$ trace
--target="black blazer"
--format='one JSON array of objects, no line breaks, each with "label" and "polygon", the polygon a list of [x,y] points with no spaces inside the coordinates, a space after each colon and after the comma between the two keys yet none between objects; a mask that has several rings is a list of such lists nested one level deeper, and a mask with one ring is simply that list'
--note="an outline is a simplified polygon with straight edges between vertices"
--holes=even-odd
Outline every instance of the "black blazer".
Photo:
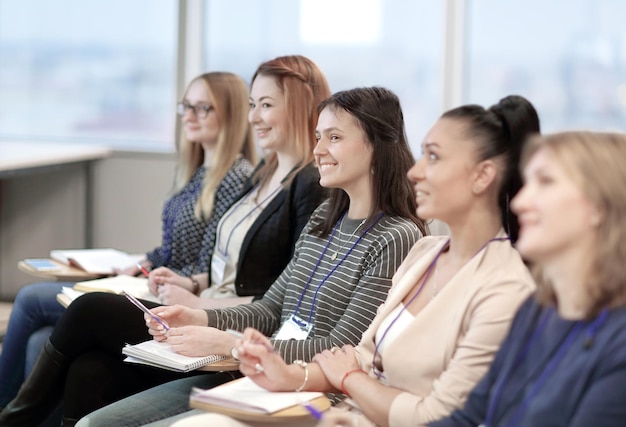
[{"label": "black blazer", "polygon": [[[262,296],[269,287],[282,272],[293,256],[295,244],[301,232],[315,208],[324,200],[326,193],[325,189],[319,185],[319,173],[314,164],[310,163],[293,177],[289,187],[277,194],[262,212],[247,232],[240,250],[235,285],[236,292],[240,296]],[[252,185],[248,182],[242,192],[242,197],[253,189]]]}]

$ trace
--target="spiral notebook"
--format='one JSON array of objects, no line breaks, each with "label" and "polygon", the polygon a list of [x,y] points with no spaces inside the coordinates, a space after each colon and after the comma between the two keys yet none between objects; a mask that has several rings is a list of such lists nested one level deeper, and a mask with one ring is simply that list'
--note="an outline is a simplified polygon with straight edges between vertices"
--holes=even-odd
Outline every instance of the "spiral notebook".
[{"label": "spiral notebook", "polygon": [[211,355],[200,357],[191,357],[182,355],[172,351],[167,343],[150,340],[134,345],[126,344],[122,351],[127,357],[124,362],[144,364],[170,370],[184,372],[188,372],[225,359],[228,356],[216,355]]}]

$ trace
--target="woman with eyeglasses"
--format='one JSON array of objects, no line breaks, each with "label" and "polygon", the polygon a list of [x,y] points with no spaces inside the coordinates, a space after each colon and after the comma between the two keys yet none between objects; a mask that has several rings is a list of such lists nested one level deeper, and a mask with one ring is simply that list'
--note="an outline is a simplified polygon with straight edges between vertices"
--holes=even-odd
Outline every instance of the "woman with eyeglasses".
[{"label": "woman with eyeglasses", "polygon": [[[217,225],[222,216],[238,197],[245,182],[251,176],[257,157],[254,139],[246,119],[248,92],[245,82],[233,73],[213,72],[196,77],[189,85],[177,111],[182,116],[183,136],[177,150],[177,168],[171,195],[164,205],[162,216],[163,232],[161,245],[147,253],[141,264],[147,269],[165,266],[185,277],[207,271],[210,257],[212,253]],[[66,309],[55,300],[62,287],[73,284],[54,282],[28,285],[19,291],[14,302],[0,357],[0,408],[4,408],[16,395],[21,385],[31,370],[52,329]],[[140,270],[134,266],[118,274],[136,275]]]},{"label": "woman with eyeglasses", "polygon": [[316,64],[306,57],[295,55],[279,57],[262,63],[253,75],[250,96],[248,118],[265,157],[244,189],[243,195],[226,214],[218,226],[216,243],[208,269],[189,278],[165,267],[153,270],[149,277],[149,288],[166,305],[181,304],[194,308],[216,308],[251,302],[253,297],[261,297],[287,264],[293,252],[295,243],[302,229],[313,211],[323,199],[325,193],[319,183],[319,173],[312,162],[317,104],[331,94],[325,77]]},{"label": "woman with eyeglasses", "polygon": [[[342,411],[339,421],[351,426],[416,426],[443,417],[462,406],[469,392],[485,373],[494,357],[517,309],[534,289],[534,283],[520,255],[513,247],[518,231],[517,219],[509,209],[509,202],[520,186],[521,180],[517,166],[522,143],[530,134],[539,132],[539,120],[533,105],[522,97],[510,96],[488,109],[474,105],[462,106],[444,113],[427,134],[422,144],[423,155],[407,174],[414,187],[418,215],[423,218],[434,218],[448,224],[450,237],[427,237],[418,241],[396,273],[388,298],[356,347],[347,345],[321,352],[305,367],[285,363],[280,353],[267,351],[272,345],[263,334],[249,327],[236,347],[241,361],[240,370],[261,386],[272,391],[290,391],[294,390],[340,392],[349,398],[330,413]],[[234,426],[256,425],[213,414],[197,416],[174,424],[178,427],[207,425]],[[291,425],[313,426],[317,422],[312,419]]]},{"label": "woman with eyeglasses", "polygon": [[[210,263],[203,271],[187,276],[165,267],[154,269],[149,276],[149,288],[164,303],[178,302],[194,307],[226,307],[252,301],[263,294],[289,262],[299,235],[311,214],[324,197],[317,170],[312,163],[317,104],[330,93],[325,76],[310,59],[300,56],[284,56],[262,63],[255,74],[250,95],[246,94],[246,105],[237,104],[237,112],[246,116],[265,155],[238,199],[221,217],[213,229],[210,252],[204,254]],[[80,416],[128,395],[179,377],[175,373],[144,367],[134,367],[122,362],[121,349],[126,342],[135,343],[149,339],[141,313],[123,297],[106,294],[88,294],[76,300],[68,309],[68,320],[57,334],[70,340],[56,349],[49,340],[22,392],[0,415],[0,425],[19,425],[35,423],[64,397],[63,425],[73,425]],[[213,104],[194,95],[189,90],[180,108],[190,132],[198,132],[197,114],[210,120]],[[61,393],[40,395],[41,387],[59,385],[67,383],[65,397]],[[116,327],[91,316],[102,309],[114,314]],[[86,333],[90,340],[75,340],[75,335]],[[158,305],[146,302],[150,308]]]}]

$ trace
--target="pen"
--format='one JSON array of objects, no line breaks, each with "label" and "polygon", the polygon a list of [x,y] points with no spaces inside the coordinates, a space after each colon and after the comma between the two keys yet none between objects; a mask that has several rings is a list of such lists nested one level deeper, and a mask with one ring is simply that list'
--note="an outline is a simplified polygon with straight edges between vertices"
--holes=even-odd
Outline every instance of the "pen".
[{"label": "pen", "polygon": [[308,402],[302,402],[301,404],[315,419],[320,420],[321,420],[322,416],[322,412],[317,409],[312,405]]},{"label": "pen", "polygon": [[226,332],[238,339],[243,339],[244,334],[240,332],[233,329],[226,329]]},{"label": "pen", "polygon": [[[226,332],[238,339],[243,339],[244,335],[242,332],[237,331],[233,329],[226,329],[225,332]],[[267,350],[271,352],[275,351],[274,350],[273,347],[269,346],[271,347],[266,346]],[[255,344],[262,344],[257,342],[256,342]]]},{"label": "pen", "polygon": [[158,316],[150,311],[148,308],[132,295],[126,292],[127,291],[122,291],[128,300],[140,309],[145,313],[149,315],[154,320],[163,326],[166,331],[170,331],[170,328],[166,321],[162,319]]},{"label": "pen", "polygon": [[149,275],[149,271],[142,265],[138,263],[136,265],[145,276],[148,277]]}]

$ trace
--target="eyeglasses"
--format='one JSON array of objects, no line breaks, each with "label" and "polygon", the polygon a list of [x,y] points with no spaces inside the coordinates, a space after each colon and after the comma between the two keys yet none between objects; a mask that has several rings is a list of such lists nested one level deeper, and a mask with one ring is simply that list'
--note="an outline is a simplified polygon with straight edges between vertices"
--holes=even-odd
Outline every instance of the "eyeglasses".
[{"label": "eyeglasses", "polygon": [[177,115],[183,116],[188,112],[186,111],[191,111],[196,118],[201,119],[206,118],[208,114],[214,107],[210,105],[206,104],[193,105],[186,103],[182,102],[177,104]]}]

